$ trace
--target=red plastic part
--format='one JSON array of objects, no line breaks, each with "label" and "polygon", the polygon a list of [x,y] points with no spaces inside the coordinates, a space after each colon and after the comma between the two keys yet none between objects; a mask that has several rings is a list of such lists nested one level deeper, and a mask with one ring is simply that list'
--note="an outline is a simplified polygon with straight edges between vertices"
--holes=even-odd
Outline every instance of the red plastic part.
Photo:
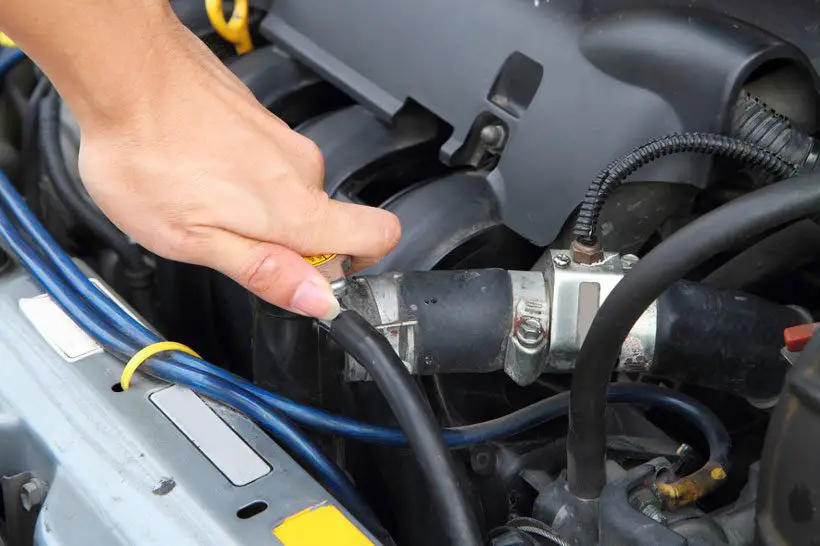
[{"label": "red plastic part", "polygon": [[814,333],[817,328],[820,328],[820,323],[809,323],[786,328],[784,331],[784,337],[786,348],[791,352],[801,352],[811,340]]}]

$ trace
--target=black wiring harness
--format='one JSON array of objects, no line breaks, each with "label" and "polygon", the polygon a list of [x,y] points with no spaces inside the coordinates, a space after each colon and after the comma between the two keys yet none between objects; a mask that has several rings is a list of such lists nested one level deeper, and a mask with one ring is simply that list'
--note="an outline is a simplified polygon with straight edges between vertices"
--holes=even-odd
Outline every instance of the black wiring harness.
[{"label": "black wiring harness", "polygon": [[740,161],[749,166],[761,169],[778,179],[789,178],[797,172],[797,166],[775,153],[747,141],[720,135],[704,133],[683,133],[670,135],[653,140],[640,146],[613,162],[600,172],[588,189],[580,208],[574,230],[577,242],[592,248],[598,243],[597,231],[599,218],[602,207],[612,192],[632,174],[642,167],[665,156],[682,153],[693,153],[722,156]]}]

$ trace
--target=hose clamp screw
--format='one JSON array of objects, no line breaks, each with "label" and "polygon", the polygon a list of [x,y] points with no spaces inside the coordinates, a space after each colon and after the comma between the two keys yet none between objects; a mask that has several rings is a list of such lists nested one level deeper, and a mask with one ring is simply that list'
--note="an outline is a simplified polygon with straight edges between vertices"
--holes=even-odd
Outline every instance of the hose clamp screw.
[{"label": "hose clamp screw", "polygon": [[542,341],[544,333],[540,320],[530,317],[521,321],[516,330],[516,339],[523,345],[527,347],[535,347]]},{"label": "hose clamp screw", "polygon": [[571,258],[565,254],[558,254],[553,257],[553,262],[554,266],[560,269],[565,269],[570,266],[571,262]]}]

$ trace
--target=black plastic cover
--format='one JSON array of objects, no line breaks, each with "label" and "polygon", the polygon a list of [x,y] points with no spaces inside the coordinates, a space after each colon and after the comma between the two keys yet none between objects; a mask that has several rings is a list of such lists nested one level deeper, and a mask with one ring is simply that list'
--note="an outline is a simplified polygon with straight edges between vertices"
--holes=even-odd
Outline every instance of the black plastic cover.
[{"label": "black plastic cover", "polygon": [[[755,70],[771,60],[788,60],[809,68],[809,61],[798,48],[761,29],[714,12],[694,10],[628,10],[607,14],[607,3],[567,1],[427,0],[348,0],[340,3],[321,0],[277,0],[261,26],[262,33],[352,96],[384,120],[391,120],[410,101],[421,105],[453,127],[453,133],[441,149],[441,157],[449,163],[460,157],[482,119],[496,119],[507,128],[508,136],[498,165],[488,176],[499,203],[501,221],[536,244],[550,244],[578,204],[596,173],[613,159],[649,139],[681,130],[722,132],[738,90]],[[660,161],[637,174],[635,180],[707,184],[710,162],[705,158],[678,156]],[[783,20],[784,9],[803,16],[805,9],[777,2],[744,2],[735,12],[761,25]],[[701,2],[697,6],[710,4],[722,12],[718,2]],[[636,2],[618,2],[627,9]]]}]

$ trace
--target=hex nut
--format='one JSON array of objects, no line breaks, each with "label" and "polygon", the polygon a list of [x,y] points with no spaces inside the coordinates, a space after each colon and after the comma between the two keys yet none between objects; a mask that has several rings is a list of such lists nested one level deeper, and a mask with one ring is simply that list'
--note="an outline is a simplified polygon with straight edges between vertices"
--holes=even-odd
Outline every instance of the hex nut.
[{"label": "hex nut", "polygon": [[603,250],[599,244],[592,246],[585,245],[576,240],[574,240],[571,245],[572,261],[579,264],[590,265],[602,261],[604,256]]}]

